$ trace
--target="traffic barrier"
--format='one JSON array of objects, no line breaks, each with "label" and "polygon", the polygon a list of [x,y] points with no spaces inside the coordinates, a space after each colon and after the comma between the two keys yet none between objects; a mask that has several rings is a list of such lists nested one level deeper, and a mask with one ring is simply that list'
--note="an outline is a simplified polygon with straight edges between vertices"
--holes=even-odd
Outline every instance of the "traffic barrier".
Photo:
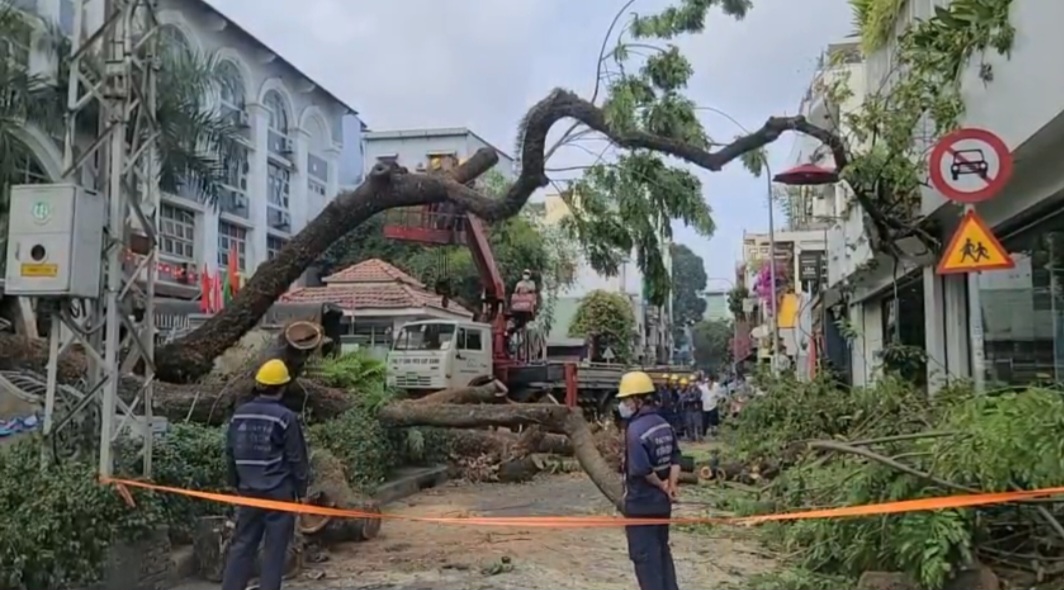
[{"label": "traffic barrier", "polygon": [[135,505],[129,487],[179,495],[224,504],[303,514],[343,518],[366,518],[467,526],[536,528],[609,528],[636,525],[732,524],[737,525],[753,525],[763,523],[818,519],[875,516],[925,511],[985,506],[1064,495],[1064,486],[1034,490],[954,495],[853,506],[741,517],[706,517],[634,518],[614,516],[444,517],[430,517],[368,512],[246,497],[236,495],[192,490],[127,479],[101,478],[101,483],[115,486],[117,491],[131,505]]}]

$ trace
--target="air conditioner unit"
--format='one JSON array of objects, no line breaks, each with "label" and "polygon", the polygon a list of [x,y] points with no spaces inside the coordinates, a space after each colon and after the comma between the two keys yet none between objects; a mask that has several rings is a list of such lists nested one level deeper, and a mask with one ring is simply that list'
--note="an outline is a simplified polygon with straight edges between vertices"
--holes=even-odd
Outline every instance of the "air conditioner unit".
[{"label": "air conditioner unit", "polygon": [[293,155],[295,151],[294,147],[294,143],[291,138],[283,138],[280,149],[280,153],[287,156]]}]

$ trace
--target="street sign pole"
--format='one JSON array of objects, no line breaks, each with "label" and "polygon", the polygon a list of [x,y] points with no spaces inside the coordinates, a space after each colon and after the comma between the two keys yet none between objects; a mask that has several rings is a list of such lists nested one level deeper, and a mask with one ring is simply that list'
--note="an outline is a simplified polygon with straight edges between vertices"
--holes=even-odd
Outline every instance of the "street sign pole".
[{"label": "street sign pole", "polygon": [[972,379],[976,392],[985,393],[987,376],[985,353],[985,338],[980,281],[981,271],[1014,268],[1014,261],[993,233],[977,215],[975,205],[997,196],[1011,178],[1013,163],[1011,152],[1000,137],[984,129],[967,128],[956,131],[941,139],[934,147],[929,157],[929,175],[932,185],[950,200],[964,205],[964,217],[939,264],[938,275],[967,273],[967,285],[968,325]]},{"label": "street sign pole", "polygon": [[[976,393],[984,393],[986,388],[985,341],[980,282],[981,272],[971,272],[967,274],[968,324],[970,343],[971,367],[973,382]],[[972,204],[966,204],[965,213],[974,213],[976,207]]]}]

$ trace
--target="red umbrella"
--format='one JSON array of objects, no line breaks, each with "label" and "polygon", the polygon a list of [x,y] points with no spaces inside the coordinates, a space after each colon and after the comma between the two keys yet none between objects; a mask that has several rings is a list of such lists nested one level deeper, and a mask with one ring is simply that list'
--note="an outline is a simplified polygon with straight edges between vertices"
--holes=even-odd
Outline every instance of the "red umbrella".
[{"label": "red umbrella", "polygon": [[839,176],[837,172],[814,164],[809,163],[800,165],[781,172],[773,177],[774,182],[786,185],[795,186],[810,186],[830,184],[835,183],[839,181]]}]

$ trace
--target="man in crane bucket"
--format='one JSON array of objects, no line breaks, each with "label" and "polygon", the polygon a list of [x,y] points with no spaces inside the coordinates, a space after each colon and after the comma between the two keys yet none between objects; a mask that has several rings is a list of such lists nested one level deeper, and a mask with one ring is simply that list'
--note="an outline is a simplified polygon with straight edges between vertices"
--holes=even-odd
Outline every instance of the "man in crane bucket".
[{"label": "man in crane bucket", "polygon": [[[274,359],[264,363],[255,374],[257,397],[237,408],[228,426],[226,451],[231,484],[242,496],[281,501],[297,501],[306,496],[309,479],[309,459],[299,416],[281,403],[282,396],[291,379],[287,366],[282,360]],[[280,590],[287,559],[287,550],[295,529],[295,514],[250,507],[240,507],[223,577],[222,590],[245,590],[252,575],[260,543],[265,540],[258,589],[263,590]]]},{"label": "man in crane bucket", "polygon": [[[643,371],[633,371],[622,376],[617,393],[620,415],[627,421],[623,467],[625,490],[623,508],[625,517],[640,518],[670,518],[673,504],[677,496],[680,471],[680,452],[676,433],[672,427],[660,414],[655,403],[656,389],[651,377]],[[633,562],[640,590],[678,590],[675,568],[669,545],[669,525],[627,525],[626,534],[630,558]]]}]

